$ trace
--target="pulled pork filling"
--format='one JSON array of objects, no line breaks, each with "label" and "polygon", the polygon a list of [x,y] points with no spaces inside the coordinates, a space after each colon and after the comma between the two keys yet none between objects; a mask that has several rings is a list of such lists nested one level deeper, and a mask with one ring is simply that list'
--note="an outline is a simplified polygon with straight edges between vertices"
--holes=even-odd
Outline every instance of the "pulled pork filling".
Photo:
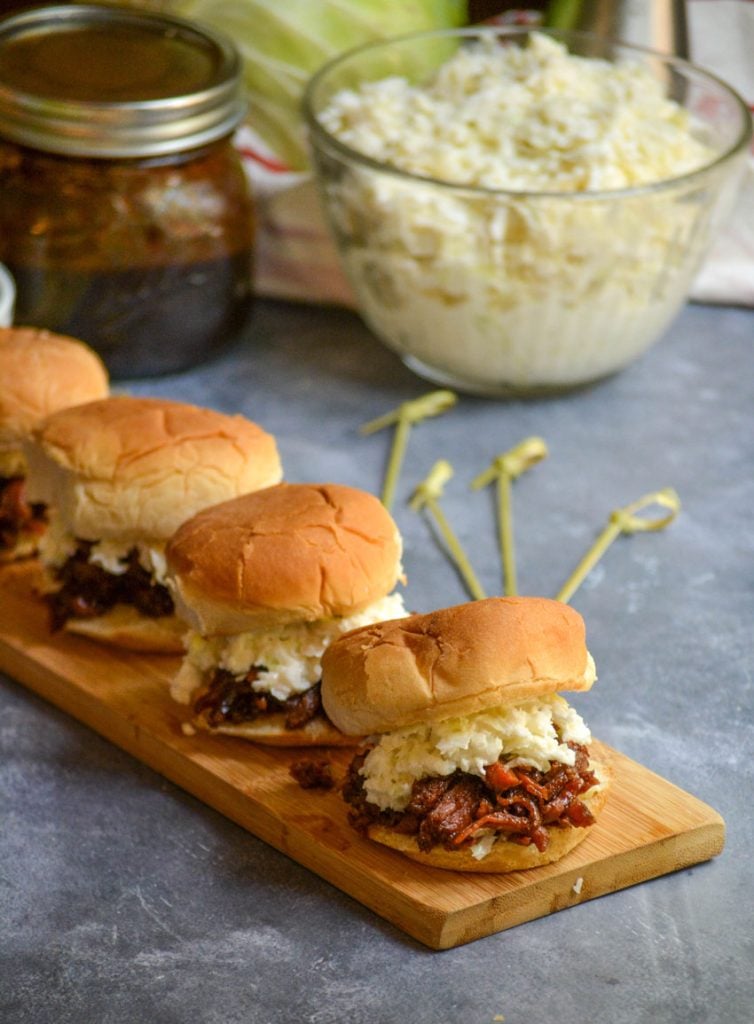
[{"label": "pulled pork filling", "polygon": [[420,849],[425,852],[439,844],[450,850],[469,845],[488,832],[495,832],[520,845],[533,845],[542,853],[549,843],[548,827],[586,827],[594,823],[594,816],[578,797],[599,782],[589,767],[588,748],[569,742],[576,755],[574,767],[554,762],[546,773],[526,766],[507,767],[504,758],[486,767],[484,779],[458,770],[448,776],[429,776],[414,782],[409,803],[403,811],[383,811],[366,799],[361,768],[371,747],[361,750],[351,762],[343,792],[344,799],[350,804],[349,821],[358,830],[365,833],[372,824],[387,825],[399,833],[415,836]]},{"label": "pulled pork filling", "polygon": [[203,715],[209,726],[216,727],[226,724],[236,724],[252,721],[264,715],[283,712],[285,716],[285,729],[300,729],[315,717],[325,717],[320,698],[320,682],[301,693],[280,701],[269,693],[254,691],[253,686],[264,666],[251,667],[244,677],[238,678],[229,671],[222,669],[215,670],[207,687],[194,702],[194,713]]},{"label": "pulled pork filling", "polygon": [[47,596],[53,631],[61,629],[69,619],[83,619],[96,617],[109,611],[117,604],[133,605],[142,615],[152,618],[170,615],[174,612],[173,600],[167,588],[161,584],[155,583],[150,573],[139,563],[137,549],[131,549],[123,561],[127,568],[122,574],[113,574],[88,560],[94,542],[78,541],[75,552],[55,571],[55,579],[61,583],[60,589]]},{"label": "pulled pork filling", "polygon": [[43,533],[47,524],[46,505],[39,503],[28,503],[25,498],[25,480],[23,476],[7,477],[0,476],[0,549],[9,550],[13,548],[21,536],[37,536]]}]

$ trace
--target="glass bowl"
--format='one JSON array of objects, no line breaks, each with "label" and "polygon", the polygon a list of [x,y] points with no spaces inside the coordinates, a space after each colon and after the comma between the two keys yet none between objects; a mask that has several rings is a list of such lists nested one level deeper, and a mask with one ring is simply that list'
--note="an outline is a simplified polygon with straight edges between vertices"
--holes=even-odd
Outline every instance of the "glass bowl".
[{"label": "glass bowl", "polygon": [[[715,76],[685,61],[584,33],[492,27],[414,34],[354,49],[327,64],[310,80],[304,102],[314,166],[329,221],[361,314],[374,333],[416,373],[434,382],[479,395],[508,396],[556,393],[595,382],[631,363],[660,337],[681,306],[716,228],[731,210],[753,129],[744,100]],[[617,62],[638,61],[661,85],[662,93],[688,111],[693,135],[707,147],[705,162],[689,172],[632,187],[534,191],[470,186],[413,173],[373,158],[343,142],[327,126],[327,108],[336,94],[396,75],[422,85],[453,53],[473,45],[523,47],[534,31],[563,42],[571,53]]]}]

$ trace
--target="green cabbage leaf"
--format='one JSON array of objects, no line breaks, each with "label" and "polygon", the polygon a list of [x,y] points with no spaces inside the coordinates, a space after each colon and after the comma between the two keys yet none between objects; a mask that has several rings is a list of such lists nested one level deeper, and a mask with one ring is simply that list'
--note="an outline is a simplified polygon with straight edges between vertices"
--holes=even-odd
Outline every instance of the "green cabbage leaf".
[{"label": "green cabbage leaf", "polygon": [[172,6],[176,13],[207,24],[229,35],[241,53],[249,102],[249,123],[281,160],[294,169],[303,169],[307,164],[307,154],[300,108],[301,100],[308,79],[323,64],[343,51],[368,42],[414,31],[454,27],[467,23],[467,0],[179,0]]}]

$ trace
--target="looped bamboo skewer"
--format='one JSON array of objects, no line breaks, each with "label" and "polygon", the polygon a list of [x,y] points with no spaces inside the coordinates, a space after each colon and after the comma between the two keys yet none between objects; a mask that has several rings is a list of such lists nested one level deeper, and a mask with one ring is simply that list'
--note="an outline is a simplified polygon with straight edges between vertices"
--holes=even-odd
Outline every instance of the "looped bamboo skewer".
[{"label": "looped bamboo skewer", "polygon": [[453,475],[453,468],[447,460],[438,460],[434,465],[425,479],[417,486],[409,503],[411,509],[418,512],[425,508],[431,513],[444,540],[473,599],[484,599],[486,595],[478,580],[462,547],[439,505],[439,499],[442,495],[445,484]]},{"label": "looped bamboo skewer", "polygon": [[[673,488],[666,488],[646,495],[626,506],[613,511],[610,515],[607,524],[556,596],[556,600],[568,602],[588,574],[594,567],[610,545],[622,533],[629,534],[661,530],[673,522],[681,508],[680,499]],[[665,515],[650,518],[636,514],[653,505],[658,505],[669,510]]]},{"label": "looped bamboo skewer", "polygon": [[438,390],[402,404],[395,409],[361,426],[360,433],[368,435],[395,424],[396,429],[383,487],[381,500],[388,510],[392,509],[397,482],[407,445],[411,426],[424,419],[440,415],[456,404],[458,395],[448,390]]},{"label": "looped bamboo skewer", "polygon": [[525,439],[512,448],[496,457],[488,468],[477,476],[471,483],[472,490],[478,490],[497,479],[498,530],[503,570],[504,594],[509,595],[517,595],[517,586],[515,552],[513,537],[513,520],[511,482],[542,460],[548,455],[547,445],[541,437],[532,436]]}]

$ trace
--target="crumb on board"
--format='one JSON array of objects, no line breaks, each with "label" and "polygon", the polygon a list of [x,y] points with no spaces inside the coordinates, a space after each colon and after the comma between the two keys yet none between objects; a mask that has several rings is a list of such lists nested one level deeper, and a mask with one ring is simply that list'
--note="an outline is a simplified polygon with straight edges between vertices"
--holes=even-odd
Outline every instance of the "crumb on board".
[{"label": "crumb on board", "polygon": [[181,724],[181,730],[184,736],[192,736],[196,735],[196,729],[191,723],[185,722]]},{"label": "crumb on board", "polygon": [[505,1019],[503,1015],[501,1014],[496,1014],[493,1018],[493,1020],[494,1024],[503,1024],[503,1023]]},{"label": "crumb on board", "polygon": [[581,893],[584,880],[582,876],[579,876],[576,880],[572,887],[572,891],[577,895]]},{"label": "crumb on board", "polygon": [[301,759],[290,764],[289,772],[293,779],[304,789],[318,789],[329,790],[334,787],[331,762],[327,760]]}]

